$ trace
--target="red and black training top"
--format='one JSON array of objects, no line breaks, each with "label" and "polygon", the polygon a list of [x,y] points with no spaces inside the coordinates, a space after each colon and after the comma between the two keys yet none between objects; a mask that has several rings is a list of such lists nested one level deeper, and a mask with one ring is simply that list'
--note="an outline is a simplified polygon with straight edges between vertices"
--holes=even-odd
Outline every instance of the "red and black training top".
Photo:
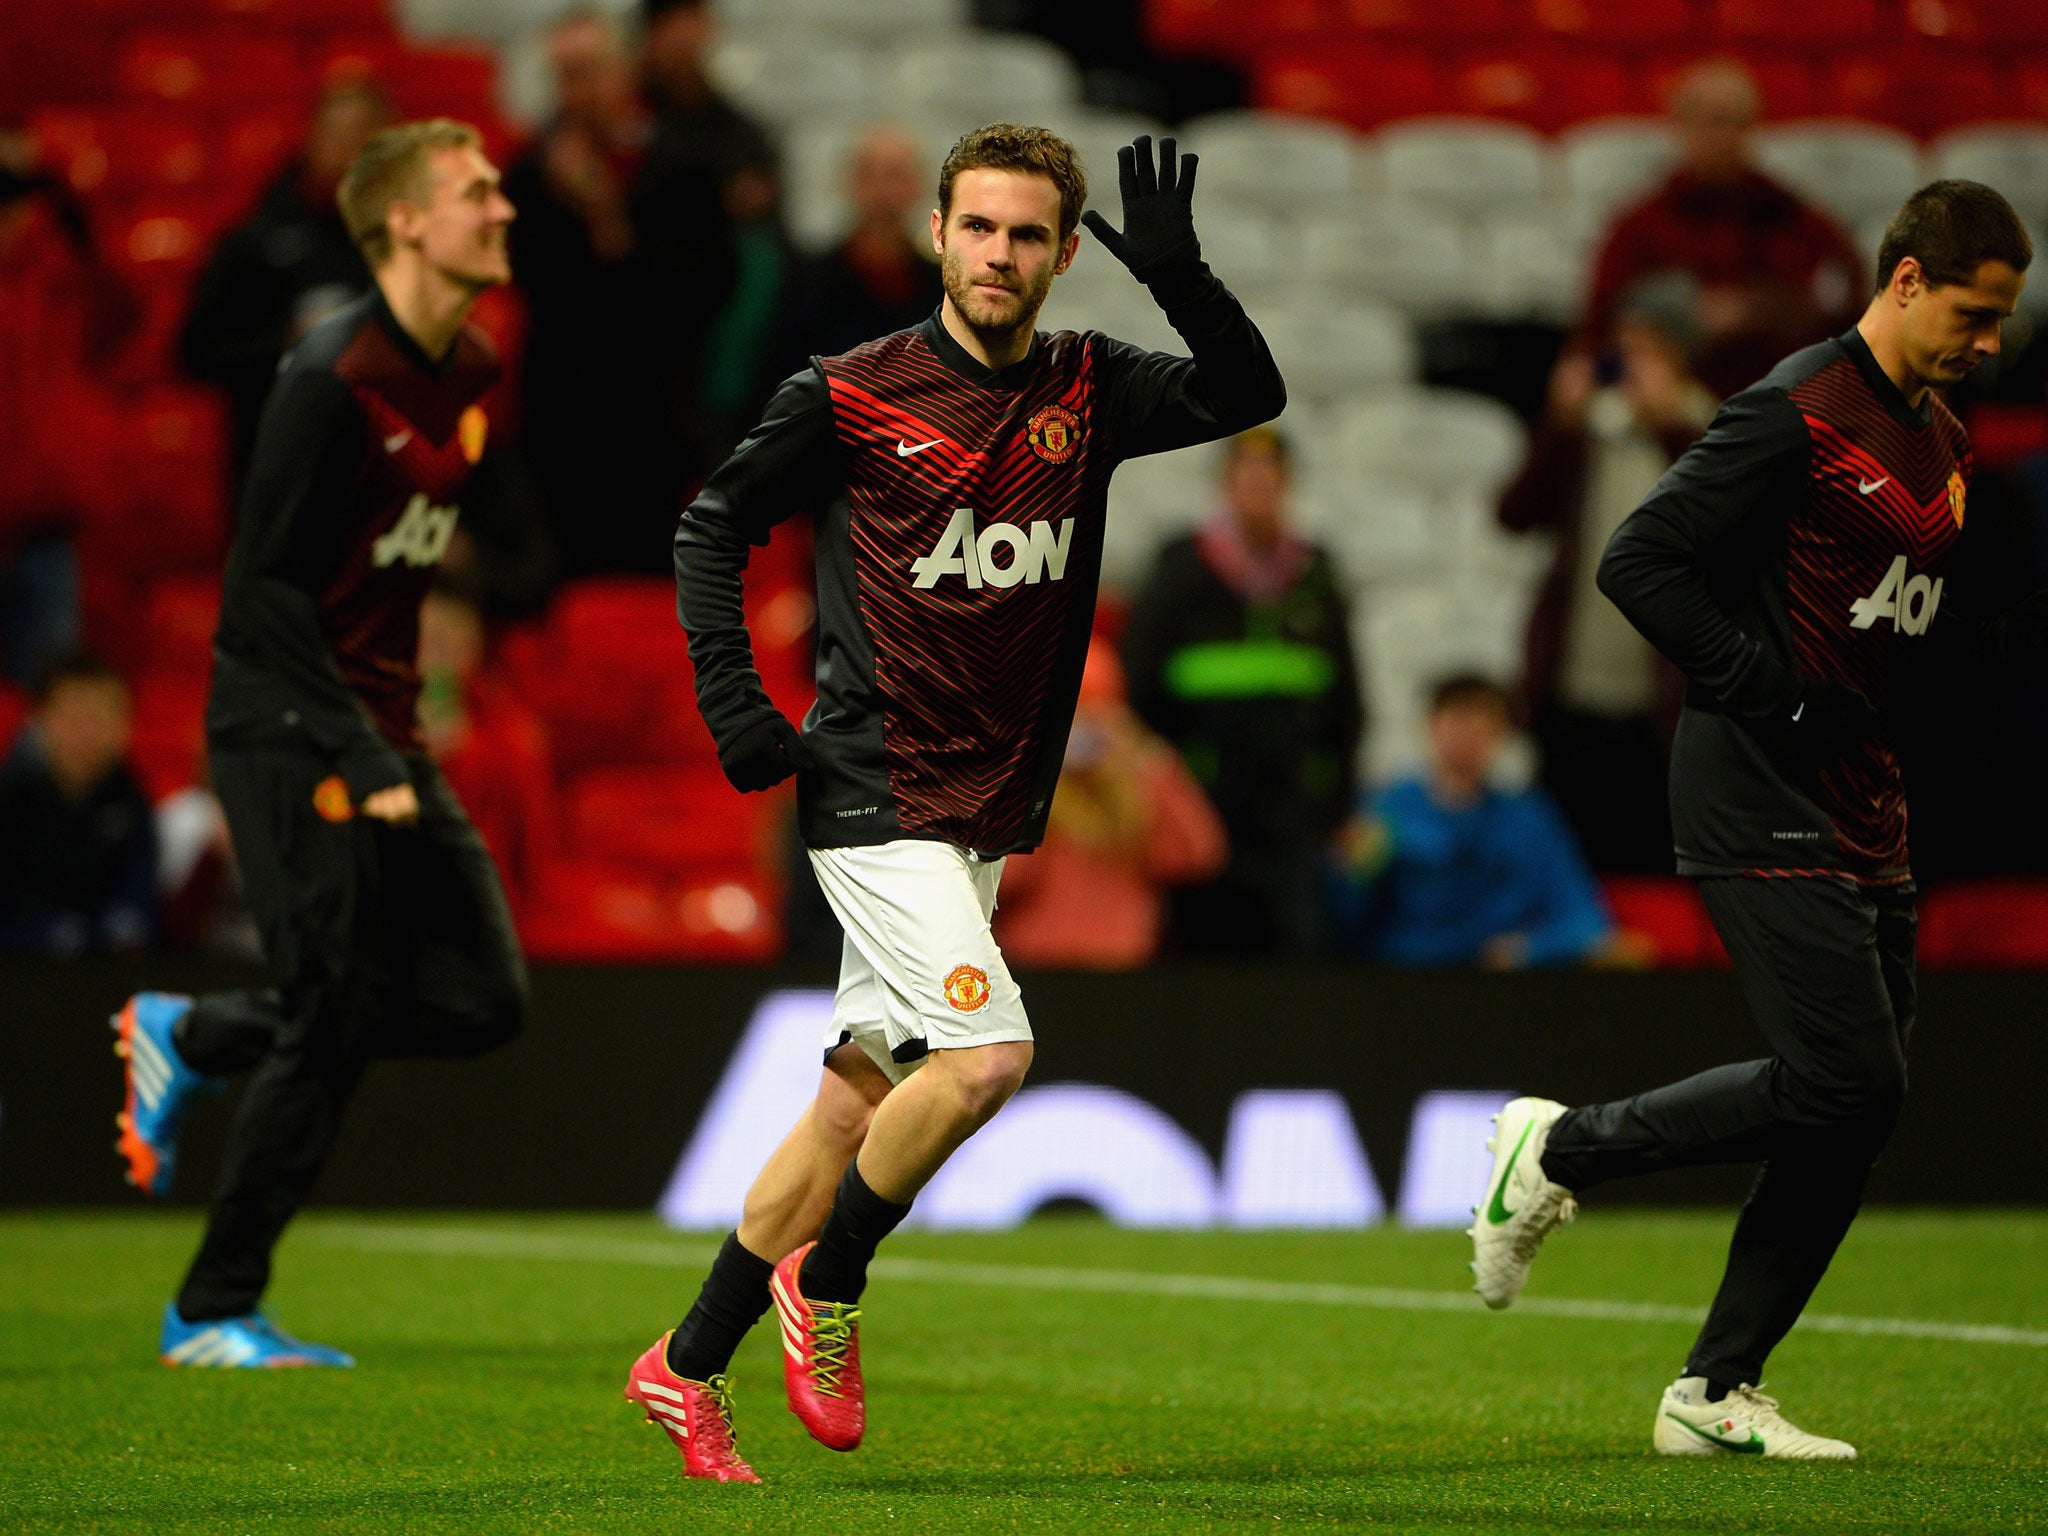
[{"label": "red and black training top", "polygon": [[[1965,633],[1945,573],[1965,523],[1971,452],[1958,418],[1932,393],[1913,409],[1855,329],[1789,357],[1758,384],[1727,401],[1706,436],[1685,454],[1616,533],[1601,563],[1600,587],[1690,679],[1670,770],[1674,836],[1680,873],[1836,876],[1868,885],[1908,884],[1907,805],[1892,731],[1913,677]],[[1886,723],[1830,757],[1818,757],[1794,719],[1800,676],[1832,679],[1863,691]]]},{"label": "red and black training top", "polygon": [[331,760],[356,799],[409,780],[401,753],[417,750],[419,608],[456,525],[458,497],[483,447],[487,426],[478,400],[498,376],[498,362],[482,332],[465,325],[441,360],[428,358],[374,290],[311,331],[286,358],[261,416],[226,572],[207,720],[210,740],[222,745],[303,744]]},{"label": "red and black training top", "polygon": [[742,613],[741,578],[750,546],[765,543],[774,524],[803,508],[816,513],[818,533],[818,698],[802,728],[820,766],[799,778],[800,825],[810,847],[862,846],[907,837],[946,841],[991,857],[1038,844],[1061,763],[1092,626],[1110,474],[1122,460],[1217,439],[1271,418],[1284,406],[1285,389],[1264,342],[1238,302],[1204,266],[1156,294],[1193,357],[1148,352],[1094,332],[1040,333],[1024,361],[992,373],[951,338],[938,317],[807,368],[780,387],[762,421],[684,513],[675,541],[680,617],[688,633],[699,702],[714,737],[725,742],[772,710],[755,668]]}]

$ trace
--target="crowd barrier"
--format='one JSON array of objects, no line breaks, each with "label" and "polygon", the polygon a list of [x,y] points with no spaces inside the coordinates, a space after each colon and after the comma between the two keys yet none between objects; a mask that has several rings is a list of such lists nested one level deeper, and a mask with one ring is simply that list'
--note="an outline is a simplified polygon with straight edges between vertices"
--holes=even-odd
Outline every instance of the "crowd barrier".
[{"label": "crowd barrier", "polygon": [[[1138,1226],[1461,1225],[1486,1166],[1479,1148],[1487,1114],[1511,1093],[1537,1091],[1571,1102],[1614,1096],[1764,1050],[1728,973],[1407,973],[1319,964],[1185,965],[1125,974],[1046,973],[1021,977],[1039,1046],[1030,1084],[925,1192],[915,1219],[932,1226],[1001,1226],[1039,1209],[1079,1203]],[[519,1043],[479,1062],[382,1062],[369,1073],[317,1198],[331,1207],[658,1208],[676,1225],[717,1229],[734,1221],[747,1180],[811,1092],[830,1008],[830,976],[771,970],[541,967],[534,974],[531,1024]],[[2048,1182],[2028,1135],[2048,1071],[2048,984],[2029,973],[1947,972],[1925,975],[1905,1117],[1870,1186],[1873,1201],[1929,1205],[2048,1204]],[[139,1205],[111,1153],[120,1079],[104,1018],[140,983],[190,990],[256,980],[216,966],[0,965],[0,1206]],[[1747,1171],[1708,1168],[1610,1186],[1596,1204],[1725,1202],[1740,1197]],[[173,1206],[202,1203],[217,1167],[230,1113],[203,1102],[189,1127]]]}]

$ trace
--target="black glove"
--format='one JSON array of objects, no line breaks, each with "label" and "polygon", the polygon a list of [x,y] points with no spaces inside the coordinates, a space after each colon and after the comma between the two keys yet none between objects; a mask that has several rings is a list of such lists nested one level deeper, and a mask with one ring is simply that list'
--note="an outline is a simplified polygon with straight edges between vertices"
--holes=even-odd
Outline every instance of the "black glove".
[{"label": "black glove", "polygon": [[1808,744],[1818,753],[1835,754],[1875,729],[1881,721],[1877,711],[1867,696],[1852,686],[1826,678],[1802,677],[1799,697],[1790,714],[1796,739]]},{"label": "black glove", "polygon": [[766,791],[798,771],[814,768],[815,758],[795,726],[778,712],[761,718],[719,746],[719,763],[730,783],[741,792]]},{"label": "black glove", "polygon": [[1200,263],[1200,249],[1192,221],[1191,198],[1199,158],[1193,153],[1176,156],[1177,142],[1172,137],[1161,139],[1156,169],[1150,135],[1142,135],[1118,152],[1124,227],[1121,233],[1111,227],[1101,213],[1091,209],[1083,215],[1083,224],[1142,282],[1150,283]]}]

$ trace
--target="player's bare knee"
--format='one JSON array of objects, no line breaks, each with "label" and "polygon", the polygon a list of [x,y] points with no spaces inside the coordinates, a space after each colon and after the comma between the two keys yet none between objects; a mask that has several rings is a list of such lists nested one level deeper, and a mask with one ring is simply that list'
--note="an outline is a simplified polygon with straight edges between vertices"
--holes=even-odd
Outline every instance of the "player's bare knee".
[{"label": "player's bare knee", "polygon": [[1021,1087],[1032,1060],[1033,1048],[1029,1041],[1000,1043],[945,1052],[946,1068],[952,1078],[967,1118],[977,1124],[985,1122]]}]

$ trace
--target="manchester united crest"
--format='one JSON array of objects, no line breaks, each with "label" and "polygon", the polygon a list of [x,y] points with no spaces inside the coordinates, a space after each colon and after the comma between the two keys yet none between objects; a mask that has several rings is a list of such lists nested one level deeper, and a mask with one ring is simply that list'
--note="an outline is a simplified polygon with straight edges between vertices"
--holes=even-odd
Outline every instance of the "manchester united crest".
[{"label": "manchester united crest", "polygon": [[1059,405],[1048,405],[1030,417],[1027,427],[1027,440],[1035,453],[1045,462],[1059,464],[1067,462],[1076,450],[1081,429],[1079,420],[1074,413]]},{"label": "manchester united crest", "polygon": [[346,783],[340,775],[330,775],[319,782],[314,789],[312,799],[314,809],[322,819],[332,823],[343,823],[352,819],[354,810]]},{"label": "manchester united crest", "polygon": [[987,973],[977,967],[963,964],[954,968],[946,977],[943,984],[943,992],[947,1002],[957,1013],[970,1014],[982,1012],[989,1004],[992,994]]},{"label": "manchester united crest", "polygon": [[1953,469],[1947,484],[1948,503],[1950,512],[1958,529],[1962,528],[1965,516],[1966,483],[1959,469]]},{"label": "manchester united crest", "polygon": [[473,465],[480,460],[485,446],[488,430],[487,415],[480,406],[472,404],[463,413],[458,423],[458,436],[461,449],[466,460]]}]

